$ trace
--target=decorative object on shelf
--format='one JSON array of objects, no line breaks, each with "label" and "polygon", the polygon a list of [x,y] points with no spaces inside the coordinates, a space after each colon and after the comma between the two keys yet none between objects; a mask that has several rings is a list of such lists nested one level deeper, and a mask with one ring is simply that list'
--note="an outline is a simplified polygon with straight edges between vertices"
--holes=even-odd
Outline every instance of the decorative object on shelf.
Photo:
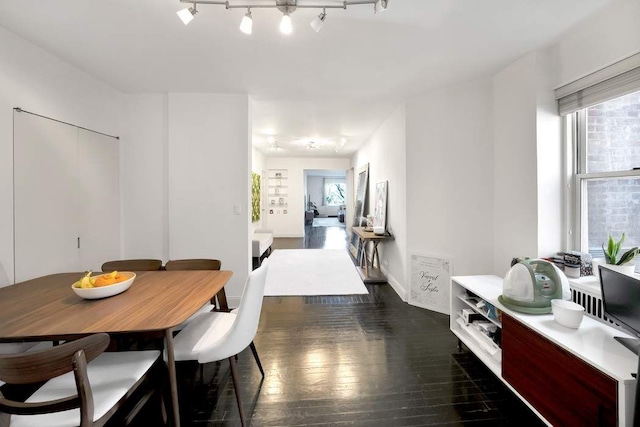
[{"label": "decorative object on shelf", "polygon": [[261,191],[260,176],[259,174],[252,172],[252,222],[256,222],[260,220],[260,195]]},{"label": "decorative object on shelf", "polygon": [[635,271],[635,266],[632,262],[637,255],[640,254],[640,250],[638,247],[634,247],[619,255],[622,249],[622,245],[626,238],[626,235],[623,231],[620,240],[616,241],[610,234],[609,236],[606,249],[603,243],[602,247],[604,254],[604,258],[597,258],[593,260],[594,265],[593,272],[594,276],[599,277],[598,265],[629,275],[634,275]]},{"label": "decorative object on shelf", "polygon": [[249,35],[252,34],[252,8],[276,8],[283,14],[279,27],[282,34],[290,34],[293,30],[292,21],[290,16],[298,8],[307,8],[322,9],[322,12],[313,19],[310,24],[314,31],[319,32],[327,18],[326,9],[341,9],[346,10],[349,6],[366,4],[373,5],[373,12],[383,11],[387,9],[389,0],[348,0],[340,2],[331,2],[324,0],[320,0],[313,4],[298,4],[298,0],[272,0],[272,4],[269,4],[264,1],[248,0],[243,0],[239,1],[229,0],[224,1],[218,0],[180,0],[181,3],[189,3],[194,5],[176,12],[185,25],[189,24],[194,18],[198,11],[196,6],[201,4],[212,5],[223,5],[227,10],[236,8],[247,9],[247,12],[244,14],[239,27],[242,32]]},{"label": "decorative object on shelf", "polygon": [[274,210],[272,209],[270,209],[269,212],[270,214],[274,214]]},{"label": "decorative object on shelf", "polygon": [[439,256],[428,256],[412,254],[410,258],[410,269],[409,274],[410,280],[409,303],[413,305],[445,314],[449,314],[450,281],[452,270],[452,262],[451,258]]},{"label": "decorative object on shelf", "polygon": [[576,251],[566,251],[563,256],[564,266],[564,273],[569,277],[577,278],[592,275],[592,256],[588,253]]},{"label": "decorative object on shelf", "polygon": [[281,205],[285,204],[284,203],[284,198],[280,197],[278,200],[278,203]]}]

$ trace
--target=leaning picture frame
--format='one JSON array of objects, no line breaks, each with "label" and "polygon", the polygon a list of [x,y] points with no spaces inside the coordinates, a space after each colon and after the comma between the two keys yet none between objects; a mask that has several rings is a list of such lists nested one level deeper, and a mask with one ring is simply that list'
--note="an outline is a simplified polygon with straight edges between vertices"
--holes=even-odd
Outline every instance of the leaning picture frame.
[{"label": "leaning picture frame", "polygon": [[[353,220],[352,227],[357,227],[361,226],[361,219],[363,216],[366,203],[366,199],[368,187],[368,173],[369,165],[367,162],[360,170],[357,176],[356,184],[354,217]],[[355,259],[359,259],[358,247],[360,247],[358,235],[352,231],[351,232],[349,248],[351,253]]]}]

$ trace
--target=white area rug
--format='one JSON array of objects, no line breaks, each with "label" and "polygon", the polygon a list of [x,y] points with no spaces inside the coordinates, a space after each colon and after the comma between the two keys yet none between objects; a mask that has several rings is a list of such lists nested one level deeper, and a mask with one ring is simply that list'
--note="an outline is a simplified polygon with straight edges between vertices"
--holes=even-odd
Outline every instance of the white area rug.
[{"label": "white area rug", "polygon": [[294,296],[367,294],[368,292],[347,252],[343,249],[277,249],[269,257],[269,269],[265,289],[265,296]]},{"label": "white area rug", "polygon": [[329,217],[325,218],[321,217],[317,217],[313,219],[313,224],[312,222],[313,227],[331,227],[329,226],[338,227],[345,227],[345,223],[340,223],[337,217]]}]

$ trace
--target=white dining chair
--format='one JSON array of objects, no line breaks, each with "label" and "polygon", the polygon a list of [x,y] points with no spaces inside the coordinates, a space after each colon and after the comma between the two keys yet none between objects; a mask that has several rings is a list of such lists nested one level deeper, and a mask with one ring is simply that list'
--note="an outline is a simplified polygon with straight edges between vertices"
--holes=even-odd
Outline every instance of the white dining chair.
[{"label": "white dining chair", "polygon": [[241,423],[246,426],[235,356],[250,346],[263,378],[264,374],[253,340],[257,332],[261,312],[268,267],[268,259],[266,259],[259,268],[251,272],[246,282],[238,309],[228,313],[224,312],[216,312],[202,313],[195,318],[182,330],[174,337],[174,352],[176,361],[196,360],[201,364],[229,359],[231,374],[237,400]]},{"label": "white dining chair", "polygon": [[[162,387],[161,380],[164,369],[159,350],[122,352],[104,352],[110,341],[109,334],[99,333],[75,340],[48,349],[17,354],[0,356],[0,379],[15,385],[39,384],[39,388],[23,402],[0,395],[0,425],[33,427],[92,426],[103,425],[122,409],[128,411],[121,421],[131,420],[152,395],[157,395],[161,404],[162,418],[166,420],[166,412],[161,394]],[[124,405],[131,396],[136,398],[135,404]]]}]

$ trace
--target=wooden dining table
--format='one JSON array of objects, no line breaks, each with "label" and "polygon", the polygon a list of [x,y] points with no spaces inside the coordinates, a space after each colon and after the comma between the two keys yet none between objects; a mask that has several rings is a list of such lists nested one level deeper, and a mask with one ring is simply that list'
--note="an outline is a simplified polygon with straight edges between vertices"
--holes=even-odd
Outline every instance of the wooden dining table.
[{"label": "wooden dining table", "polygon": [[203,270],[199,271],[166,271],[138,272],[133,284],[123,293],[103,299],[84,299],[76,295],[70,286],[82,276],[80,272],[52,274],[22,282],[0,289],[0,342],[55,340],[66,340],[101,332],[112,334],[148,334],[162,332],[164,336],[171,395],[174,426],[180,426],[179,406],[173,342],[173,329],[186,320],[207,302],[222,291],[232,275],[230,271]]}]

